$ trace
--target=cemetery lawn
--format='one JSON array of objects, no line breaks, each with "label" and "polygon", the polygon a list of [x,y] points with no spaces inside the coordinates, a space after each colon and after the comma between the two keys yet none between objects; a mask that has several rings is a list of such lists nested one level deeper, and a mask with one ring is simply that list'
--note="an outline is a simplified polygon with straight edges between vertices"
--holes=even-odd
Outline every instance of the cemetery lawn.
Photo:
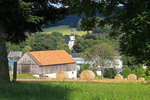
[{"label": "cemetery lawn", "polygon": [[62,82],[56,81],[52,82],[48,81],[50,82],[13,82],[5,84],[4,83],[0,83],[0,100],[150,100],[150,83],[106,83],[78,82],[66,82],[60,81]]}]

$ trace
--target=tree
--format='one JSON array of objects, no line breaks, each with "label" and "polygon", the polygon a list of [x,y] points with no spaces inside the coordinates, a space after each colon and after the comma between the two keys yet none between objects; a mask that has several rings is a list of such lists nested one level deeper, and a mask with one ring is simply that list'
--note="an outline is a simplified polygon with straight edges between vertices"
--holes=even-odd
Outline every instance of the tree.
[{"label": "tree", "polygon": [[68,53],[70,54],[71,52],[67,44],[62,44],[58,46],[57,47],[56,49],[60,50],[64,50]]},{"label": "tree", "polygon": [[104,75],[104,71],[106,67],[107,68],[110,64],[110,60],[111,61],[113,60],[115,55],[114,53],[114,49],[109,45],[105,43],[100,43],[102,44],[98,44],[88,49],[84,52],[84,59],[90,62],[92,61],[92,63],[93,61],[95,66],[100,66],[101,71],[102,75],[102,79]]},{"label": "tree", "polygon": [[95,35],[90,34],[86,34],[85,38],[83,39],[90,39],[97,40]]},{"label": "tree", "polygon": [[131,57],[123,55],[121,57],[122,62],[123,60],[123,65],[126,66],[130,67],[131,66],[136,65],[135,60],[135,58],[133,57]]},{"label": "tree", "polygon": [[77,24],[77,31],[82,31],[81,26],[81,19],[80,19]]},{"label": "tree", "polygon": [[88,34],[89,32],[89,31],[96,27],[96,25],[97,19],[94,17],[89,17],[85,18],[82,18],[81,23],[81,25],[80,26],[83,31],[87,31]]},{"label": "tree", "polygon": [[55,50],[57,46],[57,42],[55,41],[57,41],[56,37],[51,34],[38,34],[33,37],[35,37],[34,42],[33,40],[31,46],[32,50],[36,51],[43,50]]},{"label": "tree", "polygon": [[150,67],[148,66],[147,66],[145,74],[148,76],[150,76]]},{"label": "tree", "polygon": [[0,82],[4,82],[9,81],[9,73],[7,56],[6,47],[6,41],[10,41],[14,43],[18,43],[21,41],[25,40],[27,36],[25,34],[32,33],[39,31],[42,31],[42,27],[45,25],[48,25],[49,23],[53,23],[63,18],[64,18],[67,13],[67,8],[57,8],[50,4],[53,3],[57,3],[57,0],[1,0],[0,3],[0,14],[1,12],[0,21],[0,41],[1,39],[0,46]]},{"label": "tree", "polygon": [[25,46],[22,51],[23,54],[32,50],[33,49],[29,46]]},{"label": "tree", "polygon": [[75,41],[75,44],[73,48],[74,48],[74,50],[78,53],[84,52],[85,50],[86,49],[91,47],[99,43],[98,42],[97,40],[93,40],[93,37],[89,38],[90,39],[86,38],[88,39],[83,39],[79,37],[79,39],[78,37]]},{"label": "tree", "polygon": [[84,45],[83,47],[84,43],[84,40],[80,37],[78,38],[76,38],[74,47],[73,47],[76,52],[79,53],[83,51],[84,51]]},{"label": "tree", "polygon": [[102,28],[97,26],[96,28],[92,29],[92,33],[101,34],[110,33],[111,31],[111,26],[107,25],[106,25]]},{"label": "tree", "polygon": [[142,77],[146,76],[145,75],[145,70],[143,68],[140,68],[136,69],[135,73],[137,77],[137,78]]},{"label": "tree", "polygon": [[[104,17],[104,19],[98,22],[99,26],[103,26],[102,27],[106,24],[111,25],[112,32],[111,33],[112,36],[117,35],[117,36],[121,36],[120,41],[120,46],[122,54],[124,54],[128,56],[135,57],[137,63],[148,63],[146,64],[150,65],[150,56],[149,58],[150,52],[150,37],[149,33],[150,29],[150,0],[104,0],[96,1],[98,0],[70,0],[64,0],[64,5],[68,5],[72,13],[77,13],[78,11],[80,16],[83,12],[84,13],[86,17],[92,16],[94,18],[97,14],[98,13]],[[89,25],[87,24],[82,25],[86,28]],[[120,4],[123,6],[118,6]]]},{"label": "tree", "polygon": [[15,44],[13,44],[9,42],[6,43],[6,48],[7,52],[14,51],[20,51],[21,50],[20,46],[19,46]]}]

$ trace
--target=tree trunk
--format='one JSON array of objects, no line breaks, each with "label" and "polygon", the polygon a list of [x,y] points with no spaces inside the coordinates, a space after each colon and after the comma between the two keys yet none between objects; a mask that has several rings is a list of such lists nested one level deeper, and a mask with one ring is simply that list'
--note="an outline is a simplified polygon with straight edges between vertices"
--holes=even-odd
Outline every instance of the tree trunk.
[{"label": "tree trunk", "polygon": [[89,34],[89,31],[87,31],[87,34]]},{"label": "tree trunk", "polygon": [[104,69],[105,68],[101,67],[101,72],[102,80],[104,77]]},{"label": "tree trunk", "polygon": [[8,62],[7,55],[6,46],[5,40],[5,36],[4,32],[5,34],[4,23],[3,21],[0,17],[0,82],[9,82],[10,81],[9,76],[9,71]]}]

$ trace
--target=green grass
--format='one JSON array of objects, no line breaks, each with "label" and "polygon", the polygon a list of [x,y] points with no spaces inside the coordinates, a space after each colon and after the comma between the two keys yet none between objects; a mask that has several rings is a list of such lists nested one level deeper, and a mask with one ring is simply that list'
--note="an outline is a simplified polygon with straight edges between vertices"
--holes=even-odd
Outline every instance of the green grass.
[{"label": "green grass", "polygon": [[18,83],[0,84],[0,100],[150,100],[150,84],[136,83],[117,84],[109,83],[100,83],[76,82],[16,82]]},{"label": "green grass", "polygon": [[[17,79],[32,79],[37,78],[35,77],[31,74],[17,74]],[[13,75],[10,75],[11,80],[13,77]]]},{"label": "green grass", "polygon": [[[60,25],[62,26],[58,26],[45,29],[43,33],[42,31],[43,34],[51,34],[53,32],[59,32],[63,34],[64,35],[70,35],[71,31],[72,30],[68,27],[70,26],[64,25]],[[88,32],[84,31],[77,31],[75,27],[74,29],[74,34],[78,35],[82,36],[80,35],[84,35]]]}]

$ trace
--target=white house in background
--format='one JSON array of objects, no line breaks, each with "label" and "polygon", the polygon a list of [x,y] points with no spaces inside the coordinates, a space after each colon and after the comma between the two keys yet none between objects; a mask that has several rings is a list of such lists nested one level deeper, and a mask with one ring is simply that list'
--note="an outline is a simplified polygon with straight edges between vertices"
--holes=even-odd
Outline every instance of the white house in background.
[{"label": "white house in background", "polygon": [[51,78],[56,78],[56,73],[59,71],[63,71],[68,73],[68,78],[75,78],[77,77],[77,73],[76,62],[65,50],[51,50],[49,51],[38,51],[28,52],[23,55],[19,60],[17,63],[17,72],[20,74],[31,74],[37,77],[39,77],[39,75],[47,76]]},{"label": "white house in background", "polygon": [[86,63],[83,58],[75,57],[72,58],[76,61],[76,64],[81,65],[86,64]]},{"label": "white house in background", "polygon": [[7,59],[11,59],[10,60],[15,58],[23,56],[22,55],[22,51],[11,51],[9,52],[7,57],[9,58]]},{"label": "white house in background", "polygon": [[[110,63],[109,67],[105,67],[108,68],[116,68],[117,70],[117,72],[118,74],[122,72],[123,66],[121,59],[121,55],[120,57],[119,52],[116,51],[116,53],[115,51],[116,55],[113,61],[110,61]],[[92,67],[92,64],[95,62],[87,62],[82,58],[74,58],[76,57],[72,58],[75,60],[77,65],[90,64]],[[96,70],[97,74],[97,75],[101,75],[101,70],[99,65],[97,68],[97,72]],[[80,70],[80,67],[78,67],[78,70]]]},{"label": "white house in background", "polygon": [[75,36],[73,32],[73,29],[71,29],[71,33],[69,39],[70,37],[68,44],[70,50],[72,50],[74,45],[75,40]]},{"label": "white house in background", "polygon": [[[113,61],[110,61],[110,65],[107,67],[105,68],[116,68],[117,72],[117,74],[120,74],[122,72],[123,66],[122,62],[120,58],[120,56],[116,56]],[[101,71],[100,66],[98,66],[97,75],[101,75]]]},{"label": "white house in background", "polygon": [[[113,61],[110,61],[110,63],[109,67],[105,67],[108,68],[116,68],[117,72],[117,74],[120,74],[122,72],[123,66],[123,62],[121,61],[121,57],[119,52],[117,50],[115,53],[116,55]],[[101,70],[99,65],[98,67],[97,74],[100,75],[101,75]]]}]

